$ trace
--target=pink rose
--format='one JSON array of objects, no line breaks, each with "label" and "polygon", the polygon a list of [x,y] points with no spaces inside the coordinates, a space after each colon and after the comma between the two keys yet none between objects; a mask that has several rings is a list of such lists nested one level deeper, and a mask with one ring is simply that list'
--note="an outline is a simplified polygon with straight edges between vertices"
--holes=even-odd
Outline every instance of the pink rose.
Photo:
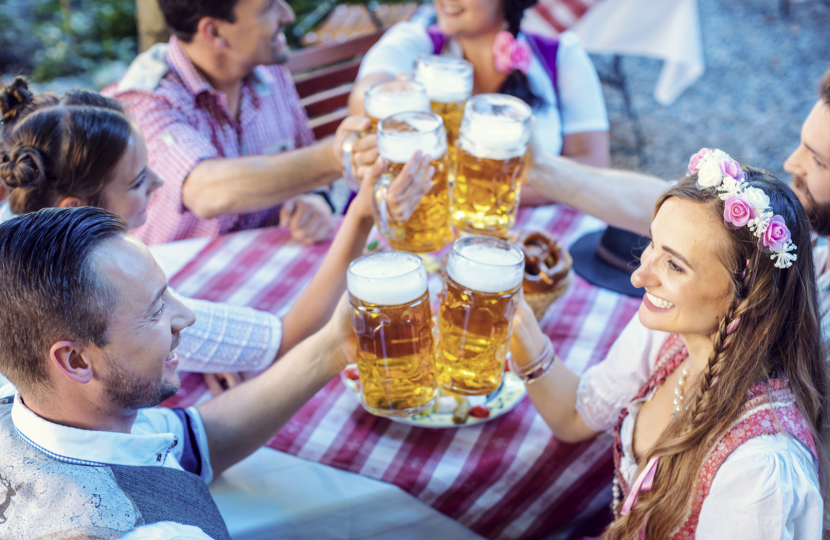
[{"label": "pink rose", "polygon": [[517,69],[525,73],[529,70],[531,62],[531,52],[528,44],[523,40],[517,40],[515,42],[511,57],[511,66],[513,69]]},{"label": "pink rose", "polygon": [[786,225],[783,217],[778,214],[771,218],[766,230],[760,240],[764,246],[768,247],[773,251],[780,251],[786,242],[790,240],[791,235]]},{"label": "pink rose", "polygon": [[727,159],[720,162],[720,167],[721,171],[724,176],[729,176],[736,180],[741,180],[744,178],[744,174],[738,162],[731,159]]},{"label": "pink rose", "polygon": [[698,173],[700,166],[701,162],[707,154],[708,155],[712,150],[708,148],[703,148],[698,152],[691,156],[689,165],[688,167],[690,174],[694,174]]},{"label": "pink rose", "polygon": [[750,219],[756,219],[756,214],[746,199],[738,195],[733,195],[726,200],[725,204],[724,217],[725,221],[732,224],[737,227],[742,227],[746,225]]},{"label": "pink rose", "polygon": [[509,31],[500,31],[496,36],[493,44],[494,62],[495,67],[500,71],[506,73],[510,73],[511,69],[511,58],[514,47],[514,37]]}]

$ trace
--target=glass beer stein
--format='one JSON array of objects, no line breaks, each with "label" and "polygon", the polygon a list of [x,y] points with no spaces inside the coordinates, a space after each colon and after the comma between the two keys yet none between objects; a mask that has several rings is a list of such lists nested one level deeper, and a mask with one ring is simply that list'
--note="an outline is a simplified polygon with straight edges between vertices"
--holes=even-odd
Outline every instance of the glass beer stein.
[{"label": "glass beer stein", "polygon": [[521,176],[530,137],[531,108],[524,102],[514,97],[500,94],[481,94],[469,99],[466,105],[459,138],[458,165],[452,192],[452,221],[456,228],[467,233],[506,237],[515,222],[520,200]]},{"label": "glass beer stein", "polygon": [[435,368],[439,386],[454,393],[466,395],[487,395],[500,387],[504,373],[505,358],[509,349],[513,318],[518,304],[518,296],[524,274],[524,254],[519,248],[501,239],[483,236],[467,236],[456,240],[447,259],[446,272],[438,319],[440,337],[435,352]]},{"label": "glass beer stein", "polygon": [[353,325],[358,341],[357,363],[361,384],[361,401],[366,410],[379,416],[407,416],[422,412],[432,406],[437,394],[431,355],[433,342],[432,331],[433,323],[427,288],[427,274],[423,261],[416,255],[400,252],[382,252],[360,257],[349,266],[347,278]]},{"label": "glass beer stein", "polygon": [[372,133],[376,132],[378,123],[387,117],[402,112],[413,111],[430,112],[430,103],[425,89],[423,85],[413,81],[394,80],[371,85],[364,95],[364,113],[370,120],[372,124],[371,129]]},{"label": "glass beer stein", "polygon": [[466,60],[438,55],[420,55],[416,60],[414,71],[414,79],[425,86],[430,102],[432,112],[440,115],[444,122],[448,140],[448,153],[453,171],[457,165],[455,143],[459,135],[466,100],[471,96],[473,85],[473,65]]},{"label": "glass beer stein", "polygon": [[[412,252],[432,252],[440,249],[452,241],[450,217],[449,188],[447,174],[447,141],[442,119],[438,115],[428,112],[406,112],[393,115],[382,120],[378,128],[378,153],[389,162],[387,168],[375,186],[374,197],[375,220],[379,229],[394,249]],[[388,187],[414,153],[419,150],[431,156],[435,172],[433,178],[434,187],[423,197],[413,214],[406,222],[396,221],[389,216],[386,206],[386,199]]]}]

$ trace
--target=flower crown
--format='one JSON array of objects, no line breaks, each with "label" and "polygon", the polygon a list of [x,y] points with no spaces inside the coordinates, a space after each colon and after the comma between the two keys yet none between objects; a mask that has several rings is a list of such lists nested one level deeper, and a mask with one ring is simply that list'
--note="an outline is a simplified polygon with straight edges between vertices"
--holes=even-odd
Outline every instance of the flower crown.
[{"label": "flower crown", "polygon": [[782,216],[773,214],[770,205],[770,200],[763,190],[748,185],[739,163],[724,152],[718,149],[703,148],[691,157],[688,167],[690,174],[698,174],[698,189],[716,188],[719,198],[725,202],[724,219],[728,226],[739,228],[746,225],[758,240],[758,248],[763,252],[769,254],[777,269],[789,268],[797,257],[794,253],[796,246],[790,239],[791,235]]}]

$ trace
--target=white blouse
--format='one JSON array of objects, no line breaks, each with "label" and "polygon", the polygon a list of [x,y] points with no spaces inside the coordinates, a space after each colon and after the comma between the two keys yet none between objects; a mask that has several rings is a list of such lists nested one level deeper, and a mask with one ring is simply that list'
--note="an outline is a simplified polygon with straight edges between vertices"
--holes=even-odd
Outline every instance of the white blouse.
[{"label": "white blouse", "polygon": [[[697,539],[749,538],[754,539],[819,539],[822,533],[823,505],[813,458],[809,451],[788,433],[756,436],[739,446],[723,463],[717,472],[702,507],[696,534]],[[622,409],[627,406],[630,412],[623,422],[620,435],[623,448],[621,472],[629,486],[636,480],[637,466],[632,447],[634,426],[641,405],[653,397],[653,391],[643,399],[631,402],[653,372],[661,348],[668,337],[667,333],[646,329],[636,314],[614,344],[605,360],[589,369],[581,378],[577,393],[577,409],[587,426],[596,431],[612,430]]]},{"label": "white blouse", "polygon": [[[559,36],[556,65],[562,113],[560,117],[552,82],[540,60],[534,54],[527,75],[534,93],[544,99],[546,105],[533,113],[536,118],[535,134],[547,152],[559,156],[562,146],[562,135],[594,131],[607,131],[609,127],[601,85],[593,64],[574,33],[566,32]],[[411,22],[401,22],[390,28],[365,56],[361,64],[358,79],[373,73],[385,72],[396,76],[401,73],[412,74],[415,59],[420,55],[433,53],[433,43],[422,24]],[[445,53],[459,58],[463,57],[463,52],[457,42],[451,39]]]}]

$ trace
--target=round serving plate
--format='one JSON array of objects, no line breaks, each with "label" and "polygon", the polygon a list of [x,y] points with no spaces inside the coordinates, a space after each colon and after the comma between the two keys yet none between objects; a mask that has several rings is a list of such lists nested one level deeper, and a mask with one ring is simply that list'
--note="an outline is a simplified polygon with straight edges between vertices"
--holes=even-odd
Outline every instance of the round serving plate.
[{"label": "round serving plate", "polygon": [[[431,410],[415,415],[407,417],[387,417],[394,421],[415,426],[431,428],[453,428],[470,426],[484,423],[492,420],[504,414],[514,408],[526,394],[526,389],[520,378],[510,371],[505,373],[501,387],[487,396],[467,396],[471,407],[480,405],[486,407],[491,414],[485,418],[477,418],[470,415],[465,423],[461,424],[453,423],[453,413],[436,413]],[[359,381],[349,378],[350,369],[352,374],[357,372],[356,363],[348,366],[340,375],[343,383],[355,398],[360,401]]]}]

